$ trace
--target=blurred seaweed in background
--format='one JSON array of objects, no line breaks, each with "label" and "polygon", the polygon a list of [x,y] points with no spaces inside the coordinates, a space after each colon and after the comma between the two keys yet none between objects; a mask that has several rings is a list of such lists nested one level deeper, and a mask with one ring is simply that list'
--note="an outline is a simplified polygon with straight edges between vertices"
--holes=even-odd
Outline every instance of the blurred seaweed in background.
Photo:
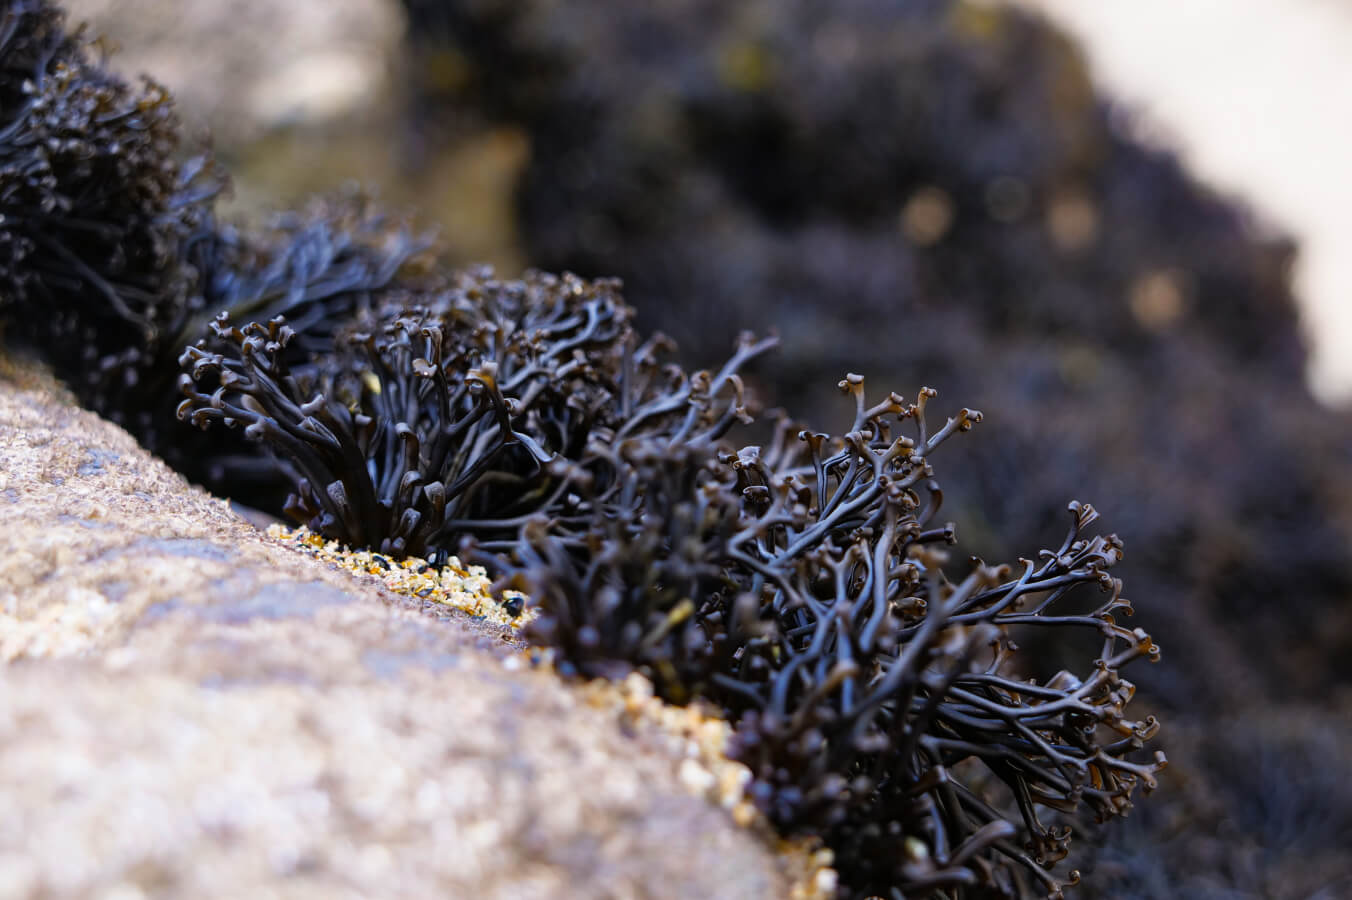
[{"label": "blurred seaweed in background", "polygon": [[[1121,568],[1139,608],[1168,640],[1164,663],[1139,674],[1148,701],[1236,740],[1179,741],[1172,772],[1211,799],[1172,808],[1201,834],[1221,823],[1265,850],[1239,866],[1189,840],[1174,842],[1157,810],[1142,823],[1161,850],[1151,865],[1174,885],[1201,879],[1225,896],[1309,897],[1309,880],[1291,879],[1302,849],[1265,837],[1264,813],[1236,819],[1206,812],[1245,803],[1255,777],[1218,778],[1218,758],[1240,773],[1272,710],[1281,709],[1282,753],[1262,753],[1270,791],[1303,777],[1296,758],[1332,754],[1344,766],[1350,752],[1327,740],[1325,700],[1348,684],[1352,654],[1352,432],[1347,415],[1318,406],[1303,381],[1305,353],[1289,274],[1295,246],[1258,226],[1243,205],[1196,182],[1169,151],[1136,140],[1130,118],[1094,89],[1077,48],[1044,20],[1012,7],[952,0],[721,3],[716,0],[663,0],[648,4],[406,0],[410,58],[427,61],[414,88],[421,122],[468,108],[526,131],[531,152],[516,195],[520,240],[532,264],[622,277],[642,324],[672,333],[695,362],[710,361],[740,328],[775,322],[784,350],[757,367],[761,396],[818,420],[832,401],[820,388],[845,368],[894,384],[923,382],[982,406],[995,428],[951,450],[968,477],[947,487],[967,544],[994,558],[1009,558],[1011,536],[1046,533],[1068,495],[1090,497],[1131,548]],[[1327,897],[1347,889],[1352,863],[1325,860]],[[1090,879],[1082,896],[1125,896]],[[1065,661],[1046,646],[1048,672]],[[425,77],[453,69],[453,81]]]}]

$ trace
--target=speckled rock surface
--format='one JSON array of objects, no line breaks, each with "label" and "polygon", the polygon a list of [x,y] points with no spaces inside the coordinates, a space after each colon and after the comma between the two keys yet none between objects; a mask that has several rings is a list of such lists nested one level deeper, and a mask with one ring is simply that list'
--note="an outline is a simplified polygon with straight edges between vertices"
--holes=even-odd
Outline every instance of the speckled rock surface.
[{"label": "speckled rock surface", "polygon": [[788,894],[770,849],[721,810],[682,788],[677,760],[656,736],[628,728],[547,673],[530,671],[499,630],[409,603],[269,541],[216,500],[190,487],[114,426],[72,406],[69,397],[37,368],[0,356],[0,772],[0,897],[370,897],[581,898],[782,897]]}]

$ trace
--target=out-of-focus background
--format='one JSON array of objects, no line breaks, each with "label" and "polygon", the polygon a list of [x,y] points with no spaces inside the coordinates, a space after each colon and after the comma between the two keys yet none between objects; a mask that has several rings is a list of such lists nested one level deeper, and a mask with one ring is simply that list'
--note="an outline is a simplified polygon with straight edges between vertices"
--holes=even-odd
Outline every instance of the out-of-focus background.
[{"label": "out-of-focus background", "polygon": [[1347,402],[1352,391],[1352,275],[1352,256],[1345,241],[1352,232],[1352,179],[1347,176],[1352,155],[1352,6],[1338,0],[1195,0],[1185,3],[1162,0],[1087,3],[1074,0],[1025,0],[1029,6],[1043,10],[1082,45],[1097,83],[1134,111],[1143,132],[1175,149],[1193,172],[1220,189],[1248,198],[1265,220],[1275,223],[1298,240],[1300,251],[1293,275],[1312,354],[1310,377],[1315,391],[1330,402]]},{"label": "out-of-focus background", "polygon": [[[1069,499],[1092,501],[1128,546],[1119,574],[1165,661],[1137,671],[1141,703],[1161,713],[1171,766],[1162,789],[1128,820],[1084,841],[1082,897],[1308,898],[1352,896],[1352,493],[1352,417],[1334,404],[1352,395],[1351,315],[1340,300],[1352,286],[1352,256],[1339,244],[1352,221],[1352,180],[1341,171],[1352,144],[1352,7],[1329,0],[1031,1],[1023,7],[964,0],[552,2],[541,0],[68,0],[73,14],[121,48],[114,65],[164,82],[234,175],[233,214],[248,219],[357,179],[441,234],[451,262],[491,261],[509,275],[528,265],[623,277],[644,326],[674,333],[693,362],[717,363],[740,328],[779,330],[784,347],[757,370],[755,391],[826,430],[848,421],[833,387],[844,371],[865,372],[874,391],[940,388],[939,404],[979,406],[987,422],[934,460],[963,546],[994,560],[1029,554],[1060,539]],[[1040,647],[1047,675],[1093,648]]]}]

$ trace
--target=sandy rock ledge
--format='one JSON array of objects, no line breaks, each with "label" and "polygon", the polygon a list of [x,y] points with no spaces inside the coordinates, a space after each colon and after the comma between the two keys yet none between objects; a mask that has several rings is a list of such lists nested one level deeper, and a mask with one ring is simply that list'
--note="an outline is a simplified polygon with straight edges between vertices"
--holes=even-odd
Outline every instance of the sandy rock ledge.
[{"label": "sandy rock ledge", "polygon": [[762,840],[680,785],[680,761],[547,674],[511,667],[506,635],[489,626],[423,608],[268,541],[223,504],[186,484],[116,427],[81,409],[40,368],[0,355],[0,798],[0,898],[149,897],[744,898],[789,896],[776,860]]}]

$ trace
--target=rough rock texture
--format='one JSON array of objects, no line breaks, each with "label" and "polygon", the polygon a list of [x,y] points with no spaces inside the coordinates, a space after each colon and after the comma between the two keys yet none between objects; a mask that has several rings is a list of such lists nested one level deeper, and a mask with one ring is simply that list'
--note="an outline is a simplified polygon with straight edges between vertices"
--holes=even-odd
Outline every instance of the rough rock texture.
[{"label": "rough rock texture", "polygon": [[117,428],[71,405],[69,396],[39,369],[0,357],[0,783],[0,897],[418,896],[543,898],[780,897],[788,895],[770,850],[718,809],[681,788],[678,760],[661,752],[657,735],[627,730],[549,674],[529,670],[503,633],[407,602],[269,542],[220,502],[188,486]]}]

